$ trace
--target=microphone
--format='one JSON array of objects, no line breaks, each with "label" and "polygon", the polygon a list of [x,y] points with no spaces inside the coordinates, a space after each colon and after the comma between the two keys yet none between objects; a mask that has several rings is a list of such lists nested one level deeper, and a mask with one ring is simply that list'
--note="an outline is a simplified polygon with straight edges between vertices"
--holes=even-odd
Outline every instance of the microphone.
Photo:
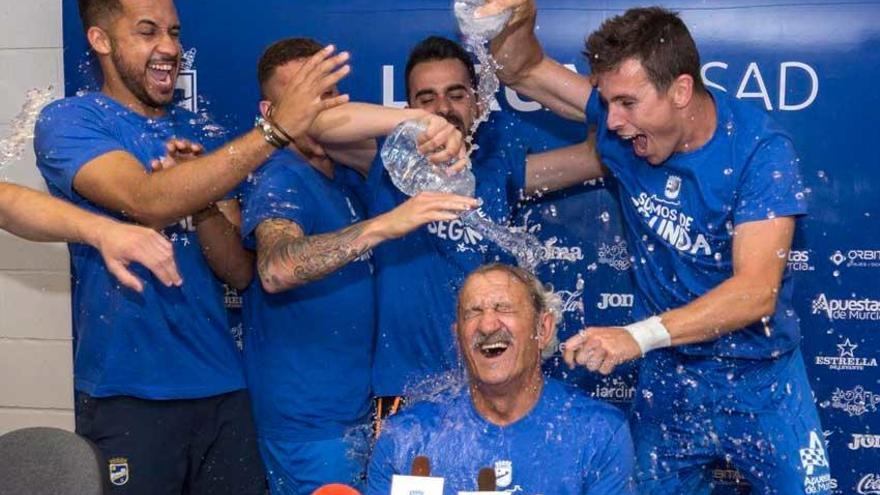
[{"label": "microphone", "polygon": [[361,495],[359,491],[347,485],[338,483],[330,483],[322,486],[315,490],[311,495]]},{"label": "microphone", "polygon": [[427,456],[420,455],[414,458],[411,467],[411,475],[413,476],[426,477],[430,476],[430,462]]},{"label": "microphone", "polygon": [[494,468],[483,468],[479,470],[477,481],[478,491],[483,492],[496,492],[496,476]]}]

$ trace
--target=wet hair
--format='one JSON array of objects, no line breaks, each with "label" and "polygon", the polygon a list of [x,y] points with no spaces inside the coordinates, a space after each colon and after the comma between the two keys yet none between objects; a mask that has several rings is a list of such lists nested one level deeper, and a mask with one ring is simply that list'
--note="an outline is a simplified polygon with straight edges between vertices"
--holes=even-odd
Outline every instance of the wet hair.
[{"label": "wet hair", "polygon": [[476,71],[471,57],[465,49],[459,44],[449,39],[438,36],[431,36],[421,41],[413,48],[408,57],[405,69],[405,88],[408,101],[409,99],[410,90],[409,83],[409,78],[412,71],[416,65],[425,62],[453,59],[459,60],[467,70],[472,89],[477,88],[477,80]]},{"label": "wet hair", "polygon": [[647,72],[649,79],[658,91],[665,91],[678,76],[686,74],[694,78],[694,91],[703,91],[704,87],[701,79],[699,54],[694,41],[686,26],[677,13],[658,7],[628,9],[624,14],[607,19],[600,28],[591,34],[586,41],[584,55],[588,61],[593,75],[614,70],[624,61],[631,58],[639,61]]},{"label": "wet hair", "polygon": [[[551,287],[544,284],[532,273],[522,268],[496,262],[483,265],[472,271],[465,279],[462,288],[466,285],[469,280],[478,275],[484,275],[491,272],[501,272],[518,281],[527,291],[531,305],[536,314],[536,323],[545,312],[553,315],[555,323],[551,330],[552,336],[551,341],[546,348],[542,350],[542,358],[546,358],[554,353],[558,343],[556,332],[556,325],[561,317],[561,300]],[[457,310],[460,314],[463,290],[460,289],[457,304]]]},{"label": "wet hair", "polygon": [[78,5],[79,13],[84,30],[87,31],[90,27],[95,26],[105,27],[107,20],[122,13],[124,9],[121,0],[78,0]]},{"label": "wet hair", "polygon": [[312,38],[288,38],[276,42],[267,47],[261,56],[258,63],[257,70],[257,76],[259,83],[262,98],[266,100],[266,86],[278,67],[292,61],[310,57],[325,47]]}]

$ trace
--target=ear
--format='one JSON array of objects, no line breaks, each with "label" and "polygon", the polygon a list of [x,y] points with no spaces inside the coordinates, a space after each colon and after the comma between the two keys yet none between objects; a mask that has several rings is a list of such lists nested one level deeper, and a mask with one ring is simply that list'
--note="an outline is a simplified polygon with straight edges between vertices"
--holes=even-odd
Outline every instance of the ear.
[{"label": "ear", "polygon": [[108,33],[101,28],[96,26],[90,26],[86,34],[90,47],[99,55],[109,55],[112,50],[112,43],[108,34]]},{"label": "ear", "polygon": [[272,105],[271,101],[265,100],[261,100],[259,103],[259,107],[260,113],[264,118],[268,118],[269,114],[269,111]]},{"label": "ear", "polygon": [[668,93],[675,107],[679,109],[682,109],[688,106],[693,97],[694,85],[694,81],[692,76],[687,74],[681,74],[671,83]]},{"label": "ear", "polygon": [[537,329],[537,335],[539,346],[542,351],[553,342],[556,328],[556,316],[550,311],[545,311],[539,318]]}]

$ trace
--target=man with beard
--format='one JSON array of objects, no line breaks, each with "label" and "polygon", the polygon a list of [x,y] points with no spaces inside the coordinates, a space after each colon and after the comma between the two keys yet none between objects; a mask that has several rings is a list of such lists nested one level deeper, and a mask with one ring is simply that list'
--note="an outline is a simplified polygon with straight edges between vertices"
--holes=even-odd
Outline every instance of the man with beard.
[{"label": "man with beard", "polygon": [[559,300],[531,274],[519,268],[495,264],[481,267],[468,276],[459,294],[454,332],[467,368],[467,383],[446,397],[412,404],[386,422],[373,453],[368,474],[368,495],[388,495],[393,474],[408,474],[415,457],[423,456],[429,459],[431,475],[444,478],[444,493],[452,494],[476,490],[477,472],[487,467],[495,470],[497,490],[530,494],[560,494],[620,495],[632,493],[633,452],[629,429],[621,411],[588,397],[578,390],[541,375],[541,352],[553,342]]},{"label": "man with beard", "polygon": [[[113,490],[126,493],[199,493],[262,494],[265,488],[239,354],[228,329],[220,284],[199,249],[226,219],[212,207],[278,148],[304,133],[318,112],[346,101],[345,95],[323,100],[319,97],[348,72],[345,53],[331,57],[332,47],[311,58],[297,84],[283,90],[272,117],[252,131],[206,155],[154,171],[149,164],[166,154],[166,143],[181,139],[203,144],[208,151],[218,146],[209,132],[209,121],[171,105],[180,62],[179,20],[172,0],[80,0],[79,8],[88,41],[101,66],[104,81],[100,92],[60,100],[44,108],[37,125],[35,143],[38,165],[52,193],[90,211],[117,218],[128,218],[163,232],[171,241],[184,283],[179,287],[166,287],[141,269],[132,267],[145,281],[142,294],[117,288],[93,247],[71,245],[75,345],[76,431],[95,442],[106,458]],[[237,250],[215,250],[218,257],[241,255]],[[198,148],[183,141],[184,152]],[[232,264],[228,260],[214,259],[220,265]]]},{"label": "man with beard", "polygon": [[[248,182],[244,198],[242,235],[247,246],[256,250],[260,282],[251,284],[244,298],[244,364],[253,406],[259,446],[267,470],[272,495],[307,495],[326,483],[341,482],[359,486],[364,477],[370,410],[370,378],[375,328],[375,294],[370,252],[377,244],[402,236],[429,222],[454,219],[478,203],[472,198],[433,192],[419,194],[386,213],[367,219],[354,190],[362,186],[364,176],[330,158],[375,152],[374,140],[341,150],[333,142],[347,142],[384,135],[405,119],[418,119],[426,126],[425,136],[437,136],[444,149],[431,156],[445,162],[461,145],[461,134],[447,120],[419,109],[395,109],[351,103],[324,111],[310,130],[331,157],[292,145],[276,152]],[[287,86],[294,83],[311,56],[324,48],[313,39],[291,38],[274,43],[266,49],[258,64],[262,116],[268,116]],[[331,98],[338,93],[334,86],[324,97]],[[428,139],[423,145],[436,148]]]},{"label": "man with beard", "polygon": [[566,342],[565,361],[607,374],[618,364],[643,357],[633,414],[640,491],[647,493],[710,493],[710,463],[724,458],[738,468],[757,493],[828,493],[832,485],[821,427],[799,348],[798,318],[792,306],[792,284],[786,266],[797,217],[806,213],[804,191],[791,138],[759,108],[703,86],[698,50],[685,24],[676,14],[658,7],[633,9],[609,19],[587,39],[585,53],[592,69],[590,79],[572,72],[544,55],[534,32],[536,9],[533,0],[489,0],[480,13],[485,15],[512,8],[514,14],[492,48],[504,68],[500,77],[513,87],[565,117],[597,126],[597,147],[621,199],[626,234],[638,262],[633,264],[636,290],[634,314],[644,319],[625,327],[591,327]]}]

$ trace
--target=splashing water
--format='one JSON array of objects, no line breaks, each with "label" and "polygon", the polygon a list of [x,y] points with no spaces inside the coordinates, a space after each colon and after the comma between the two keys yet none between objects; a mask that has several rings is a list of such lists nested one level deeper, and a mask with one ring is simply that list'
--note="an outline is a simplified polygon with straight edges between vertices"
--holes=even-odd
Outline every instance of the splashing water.
[{"label": "splashing water", "polygon": [[0,171],[14,161],[20,158],[23,152],[25,144],[34,137],[34,127],[40,112],[47,104],[56,99],[53,85],[43,89],[37,88],[29,90],[26,94],[26,98],[21,110],[12,120],[10,124],[11,129],[8,136],[0,139]]},{"label": "splashing water", "polygon": [[[413,196],[423,191],[433,191],[458,194],[473,197],[475,190],[475,179],[471,170],[464,170],[456,174],[448,175],[442,166],[433,165],[417,149],[417,136],[424,130],[424,126],[416,121],[405,121],[396,127],[386,140],[380,153],[384,165],[396,187],[409,196]],[[542,260],[544,248],[536,237],[526,232],[513,231],[492,221],[473,210],[461,215],[462,222],[469,226],[516,258],[518,265],[533,272]]]},{"label": "splashing water", "polygon": [[474,11],[485,3],[484,0],[455,0],[453,7],[457,21],[465,42],[465,47],[476,56],[480,66],[479,81],[477,89],[477,98],[479,105],[483,110],[471,127],[467,140],[470,145],[478,126],[487,120],[492,107],[497,104],[495,96],[500,86],[496,73],[501,67],[491,55],[488,48],[489,41],[500,33],[511,16],[511,11],[505,11],[495,15],[482,18],[474,18]]}]

